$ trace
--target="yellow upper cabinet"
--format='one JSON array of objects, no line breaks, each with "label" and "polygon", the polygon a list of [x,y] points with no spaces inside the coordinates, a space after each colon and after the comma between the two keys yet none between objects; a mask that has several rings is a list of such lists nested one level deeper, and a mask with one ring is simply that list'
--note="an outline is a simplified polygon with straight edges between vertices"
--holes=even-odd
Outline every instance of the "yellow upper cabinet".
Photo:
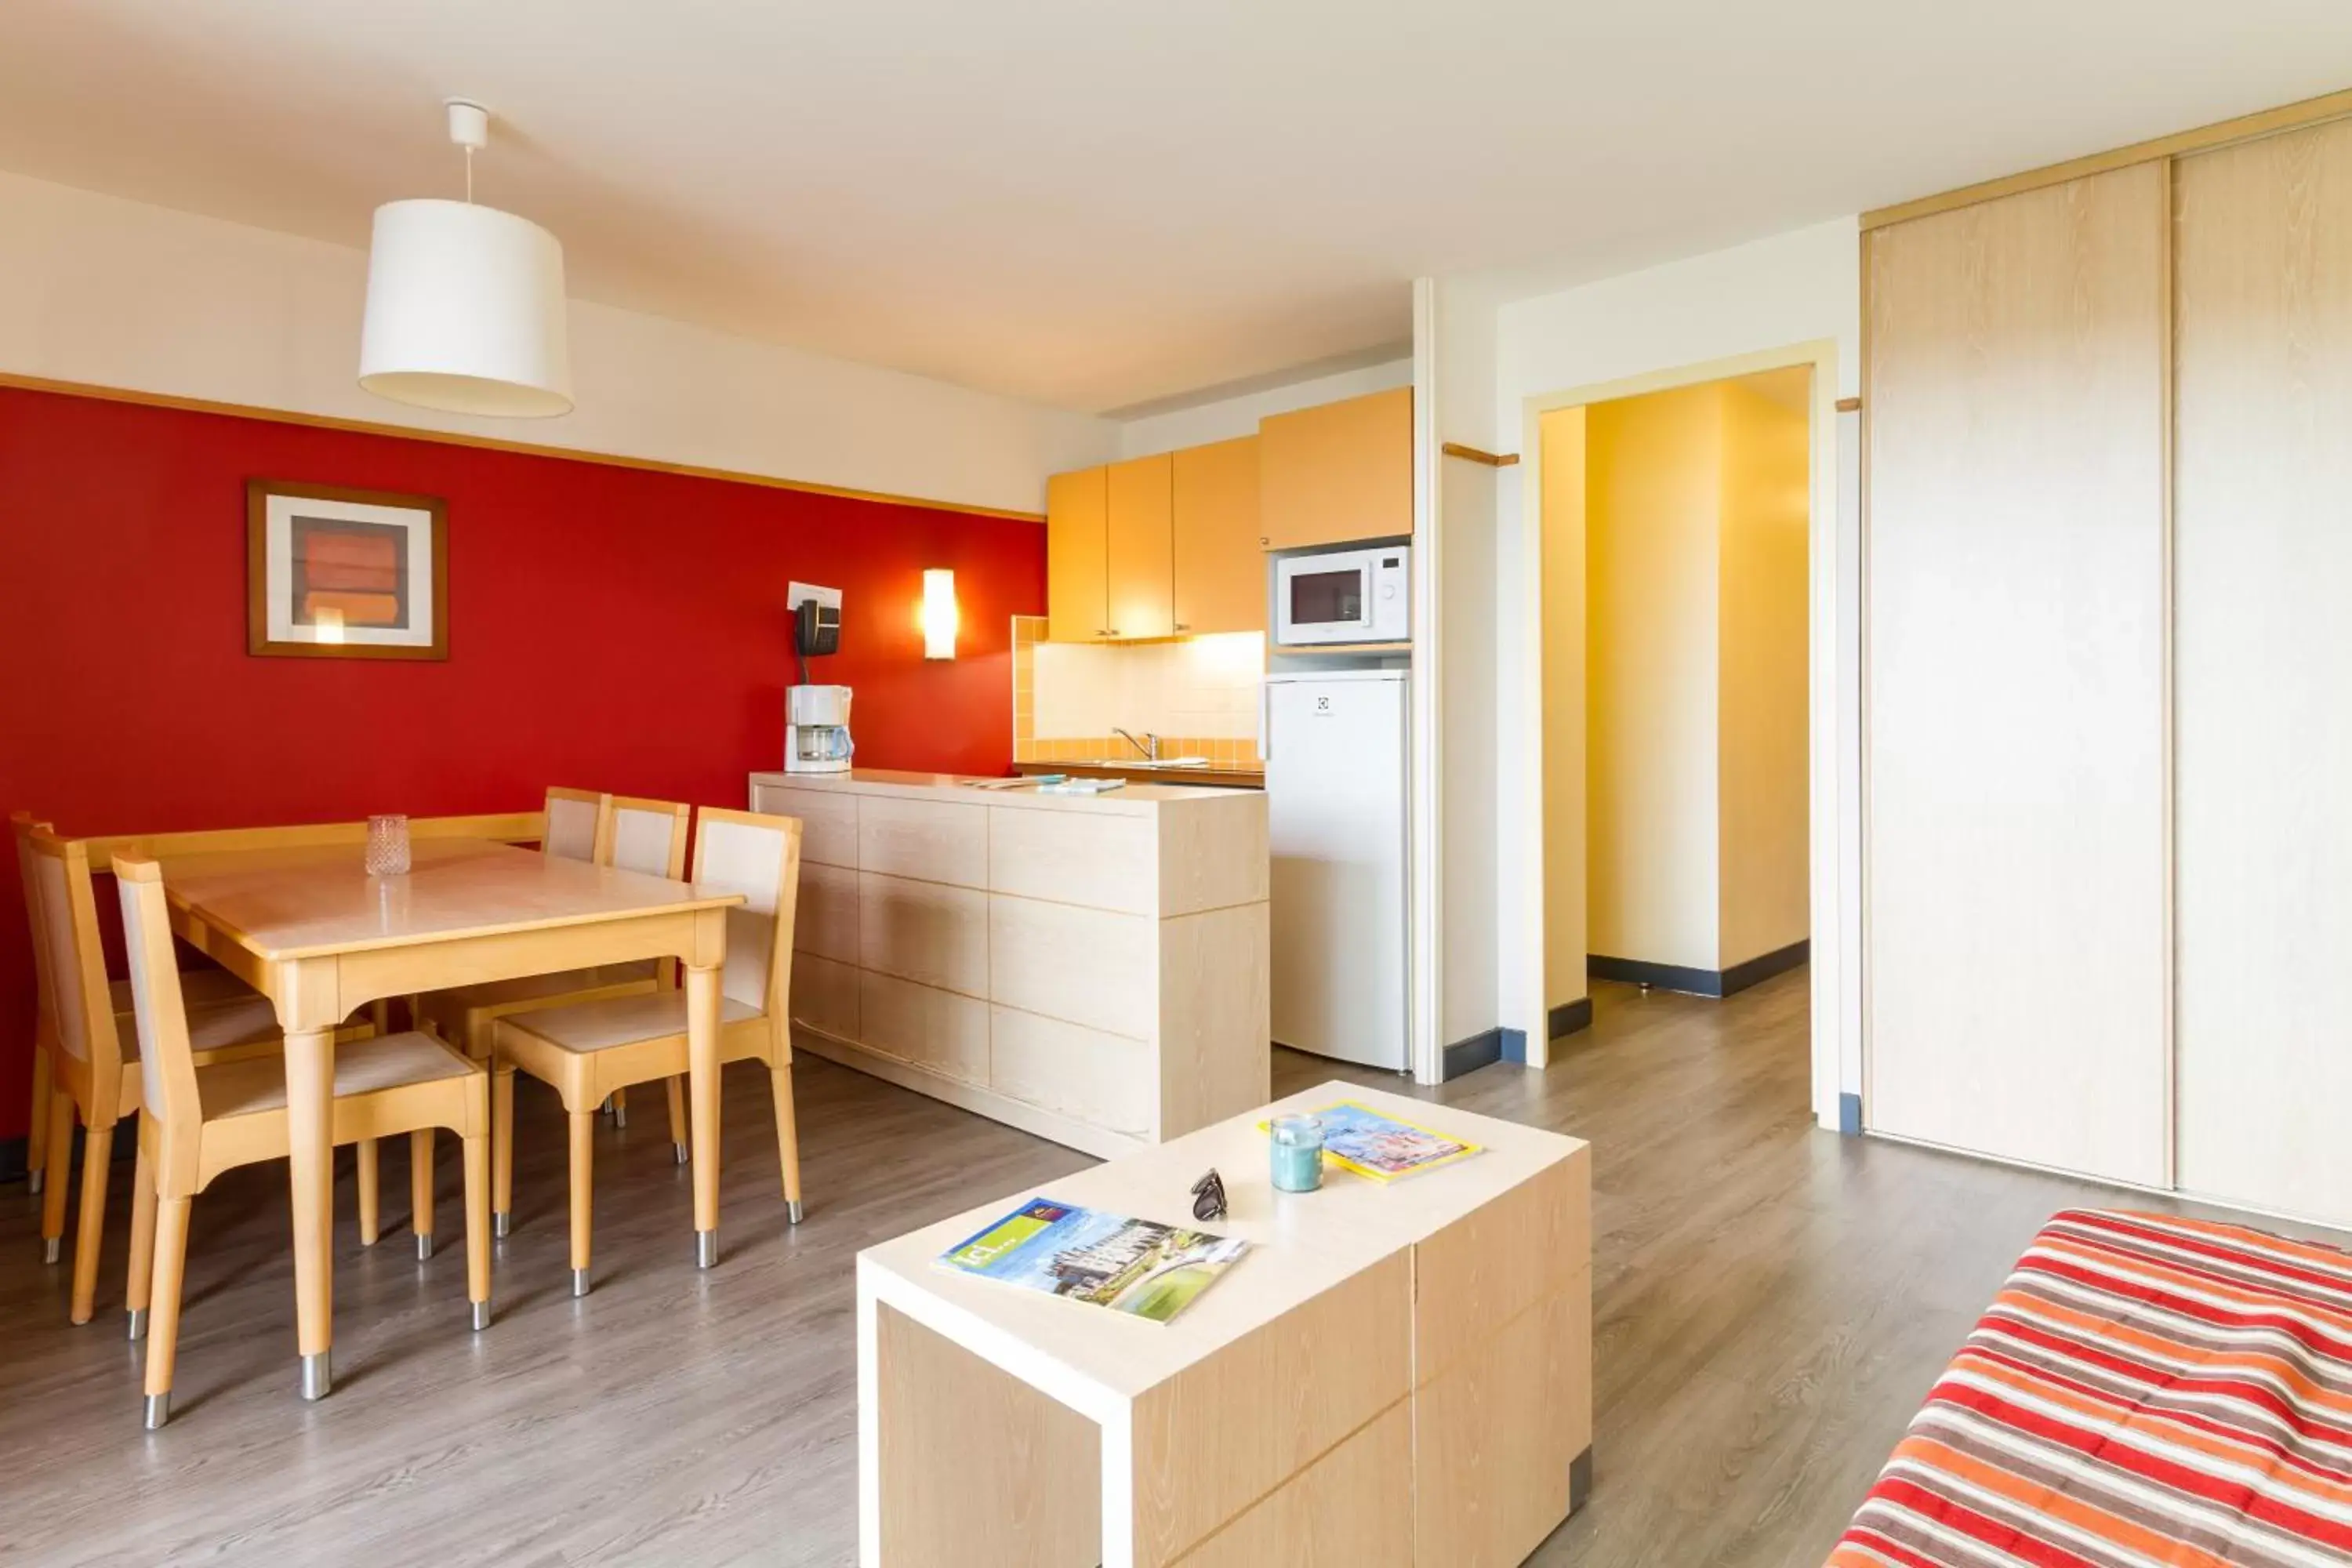
[{"label": "yellow upper cabinet", "polygon": [[1279,550],[1407,535],[1412,532],[1412,389],[1401,388],[1265,418],[1260,425],[1261,537],[1264,549]]},{"label": "yellow upper cabinet", "polygon": [[1173,517],[1171,454],[1163,454],[1111,465],[1108,470],[1107,570],[1108,634],[1122,639],[1165,637],[1174,631],[1172,584]]},{"label": "yellow upper cabinet", "polygon": [[1108,469],[1101,467],[1052,476],[1048,485],[1047,517],[1049,639],[1056,641],[1095,641],[1109,636],[1108,542]]},{"label": "yellow upper cabinet", "polygon": [[1265,630],[1266,624],[1266,566],[1260,541],[1259,438],[1252,437],[1180,450],[1173,455],[1173,630],[1181,635]]}]

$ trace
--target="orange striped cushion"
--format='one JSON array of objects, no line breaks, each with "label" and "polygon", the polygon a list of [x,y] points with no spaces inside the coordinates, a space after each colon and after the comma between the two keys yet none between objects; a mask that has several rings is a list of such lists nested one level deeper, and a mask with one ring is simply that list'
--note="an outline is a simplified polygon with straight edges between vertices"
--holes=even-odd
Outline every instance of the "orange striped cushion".
[{"label": "orange striped cushion", "polygon": [[2046,1226],[1934,1390],[1828,1562],[1832,1568],[2309,1568],[2352,1563],[2352,1254],[2212,1222],[2121,1212],[2068,1211]]}]

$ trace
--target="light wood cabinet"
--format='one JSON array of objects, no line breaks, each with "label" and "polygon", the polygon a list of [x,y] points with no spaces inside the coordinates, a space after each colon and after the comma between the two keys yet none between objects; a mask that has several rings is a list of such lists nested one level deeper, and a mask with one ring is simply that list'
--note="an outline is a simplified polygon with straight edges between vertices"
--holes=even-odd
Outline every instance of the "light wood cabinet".
[{"label": "light wood cabinet", "polygon": [[1108,637],[1122,639],[1165,637],[1173,632],[1172,569],[1172,457],[1163,454],[1112,465],[1107,469],[1106,569]]},{"label": "light wood cabinet", "polygon": [[1089,1152],[1105,1155],[1179,1134],[1265,1101],[1268,1092],[1269,929],[1266,806],[1263,793],[1140,784],[1104,798],[986,797],[933,775],[859,771],[848,775],[753,774],[750,793],[756,806],[827,824],[825,852],[849,864],[803,860],[792,997],[795,1047]]},{"label": "light wood cabinet", "polygon": [[1052,476],[1048,482],[1047,520],[1049,638],[1055,641],[1097,641],[1108,637],[1108,469],[1098,468]]},{"label": "light wood cabinet", "polygon": [[1340,402],[1271,416],[1261,421],[1259,455],[1262,548],[1277,550],[1410,535],[1412,531],[1412,389],[1402,387]]},{"label": "light wood cabinet", "polygon": [[1177,451],[1172,458],[1173,630],[1182,635],[1266,630],[1267,585],[1260,522],[1259,439],[1250,437]]}]

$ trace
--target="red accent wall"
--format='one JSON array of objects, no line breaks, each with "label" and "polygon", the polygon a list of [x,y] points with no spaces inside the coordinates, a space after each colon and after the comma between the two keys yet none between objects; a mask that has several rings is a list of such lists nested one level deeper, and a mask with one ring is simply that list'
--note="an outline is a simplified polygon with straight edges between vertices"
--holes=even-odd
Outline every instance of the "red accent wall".
[{"label": "red accent wall", "polygon": [[[842,653],[813,664],[813,679],[852,685],[859,764],[992,773],[1010,771],[1010,616],[1045,609],[1045,531],[1036,523],[376,436],[0,387],[0,810],[28,809],[69,835],[345,820],[384,810],[425,815],[530,809],[551,783],[740,807],[748,772],[781,765],[782,689],[793,679],[785,587],[794,578],[845,590]],[[256,658],[246,653],[246,480],[256,476],[433,495],[448,502],[450,655],[446,663]],[[21,882],[12,865],[0,895],[0,1138],[26,1131],[34,993]],[[954,568],[962,616],[959,659],[926,662],[915,617],[923,568]]]}]

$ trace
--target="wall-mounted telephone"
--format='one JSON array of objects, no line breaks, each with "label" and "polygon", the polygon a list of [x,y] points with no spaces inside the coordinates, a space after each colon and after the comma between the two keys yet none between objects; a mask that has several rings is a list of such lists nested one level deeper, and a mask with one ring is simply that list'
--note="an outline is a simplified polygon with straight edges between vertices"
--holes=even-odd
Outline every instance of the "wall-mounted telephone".
[{"label": "wall-mounted telephone", "polygon": [[812,597],[801,601],[795,610],[794,641],[796,652],[803,658],[834,655],[838,651],[840,634],[840,607],[836,605],[827,605]]}]

